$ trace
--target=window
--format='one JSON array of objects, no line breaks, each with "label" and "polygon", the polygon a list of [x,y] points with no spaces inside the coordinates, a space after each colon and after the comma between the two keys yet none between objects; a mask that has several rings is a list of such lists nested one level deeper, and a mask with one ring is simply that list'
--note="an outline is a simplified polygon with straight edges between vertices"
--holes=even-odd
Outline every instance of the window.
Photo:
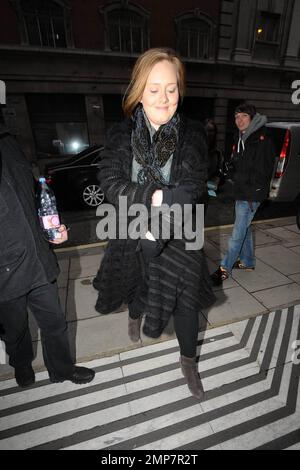
[{"label": "window", "polygon": [[256,27],[254,41],[254,46],[253,55],[254,59],[265,62],[274,62],[278,61],[279,57],[281,38],[281,15],[275,13],[264,11],[260,11],[258,14],[257,24]]},{"label": "window", "polygon": [[138,54],[148,49],[149,45],[148,30],[148,19],[149,15],[140,7],[134,7],[122,2],[117,2],[103,7],[100,11],[104,14],[106,34],[106,49],[113,52],[117,52],[131,54],[137,53]]},{"label": "window", "polygon": [[62,94],[28,94],[26,98],[29,115],[39,158],[48,157],[52,155],[67,154],[76,154],[88,147],[89,145],[87,122],[84,97],[82,95]]},{"label": "window", "polygon": [[214,98],[206,98],[195,96],[186,96],[183,101],[180,110],[185,116],[196,121],[203,121],[207,118],[214,115]]},{"label": "window", "polygon": [[279,43],[280,23],[281,15],[269,12],[260,11],[256,29],[256,42]]},{"label": "window", "polygon": [[212,21],[207,18],[203,15],[195,15],[175,20],[177,24],[177,47],[180,53],[184,57],[194,59],[208,59],[213,58],[214,52],[214,46],[213,25]]},{"label": "window", "polygon": [[49,47],[67,47],[65,21],[64,12],[64,8],[55,2],[47,0],[21,0],[21,6],[25,27],[25,32],[28,44],[36,46]]},{"label": "window", "polygon": [[119,122],[123,119],[122,104],[122,95],[105,94],[101,96],[103,97],[104,117],[106,129],[109,129],[114,123]]}]

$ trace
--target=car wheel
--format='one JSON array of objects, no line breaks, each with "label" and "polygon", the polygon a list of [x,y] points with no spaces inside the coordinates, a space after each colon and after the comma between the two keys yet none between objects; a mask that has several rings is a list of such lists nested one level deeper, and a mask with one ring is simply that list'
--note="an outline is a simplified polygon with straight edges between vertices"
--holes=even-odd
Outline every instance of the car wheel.
[{"label": "car wheel", "polygon": [[91,208],[96,207],[103,203],[105,196],[103,191],[98,183],[92,182],[87,182],[82,186],[81,191],[81,198],[82,202],[85,207],[89,207]]}]

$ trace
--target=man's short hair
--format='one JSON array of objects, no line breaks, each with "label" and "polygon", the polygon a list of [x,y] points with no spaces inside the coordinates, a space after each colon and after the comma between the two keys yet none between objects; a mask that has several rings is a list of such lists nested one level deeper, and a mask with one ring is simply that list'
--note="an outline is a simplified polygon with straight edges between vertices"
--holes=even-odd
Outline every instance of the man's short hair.
[{"label": "man's short hair", "polygon": [[235,110],[235,115],[238,113],[244,113],[250,115],[251,119],[253,119],[257,112],[256,107],[253,105],[249,103],[244,102],[237,106]]}]

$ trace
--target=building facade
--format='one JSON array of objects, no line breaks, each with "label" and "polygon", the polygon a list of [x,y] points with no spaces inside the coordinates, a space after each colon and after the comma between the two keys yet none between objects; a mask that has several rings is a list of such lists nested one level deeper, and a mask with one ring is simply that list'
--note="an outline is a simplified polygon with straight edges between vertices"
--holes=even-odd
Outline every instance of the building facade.
[{"label": "building facade", "polygon": [[187,95],[184,101],[184,112],[195,119],[202,120],[209,117],[215,120],[219,130],[219,145],[228,151],[232,141],[234,107],[242,100],[246,99],[254,103],[260,112],[268,115],[269,120],[300,121],[300,106],[292,103],[292,85],[300,76],[300,2],[296,0],[172,0],[165,1],[155,0],[0,0],[0,79],[6,83],[7,105],[4,112],[6,121],[21,143],[28,158],[33,161],[68,153],[75,153],[91,145],[104,143],[106,130],[114,122],[122,118],[121,101],[128,84],[132,67],[139,54],[150,47],[171,47],[179,52],[185,63],[187,71]]}]

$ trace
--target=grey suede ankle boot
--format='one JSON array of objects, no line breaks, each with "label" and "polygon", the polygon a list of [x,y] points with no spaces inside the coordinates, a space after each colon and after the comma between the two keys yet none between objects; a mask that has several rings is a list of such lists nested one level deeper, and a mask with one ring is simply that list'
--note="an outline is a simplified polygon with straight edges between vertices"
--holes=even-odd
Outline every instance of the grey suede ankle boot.
[{"label": "grey suede ankle boot", "polygon": [[129,315],[128,318],[128,335],[131,341],[134,342],[138,342],[140,339],[140,331],[142,319],[142,316],[141,316],[136,319],[132,319]]},{"label": "grey suede ankle boot", "polygon": [[198,373],[197,368],[196,358],[189,358],[181,355],[180,358],[181,369],[183,374],[186,379],[187,384],[190,391],[193,396],[200,400],[204,400],[204,391],[201,380]]}]

